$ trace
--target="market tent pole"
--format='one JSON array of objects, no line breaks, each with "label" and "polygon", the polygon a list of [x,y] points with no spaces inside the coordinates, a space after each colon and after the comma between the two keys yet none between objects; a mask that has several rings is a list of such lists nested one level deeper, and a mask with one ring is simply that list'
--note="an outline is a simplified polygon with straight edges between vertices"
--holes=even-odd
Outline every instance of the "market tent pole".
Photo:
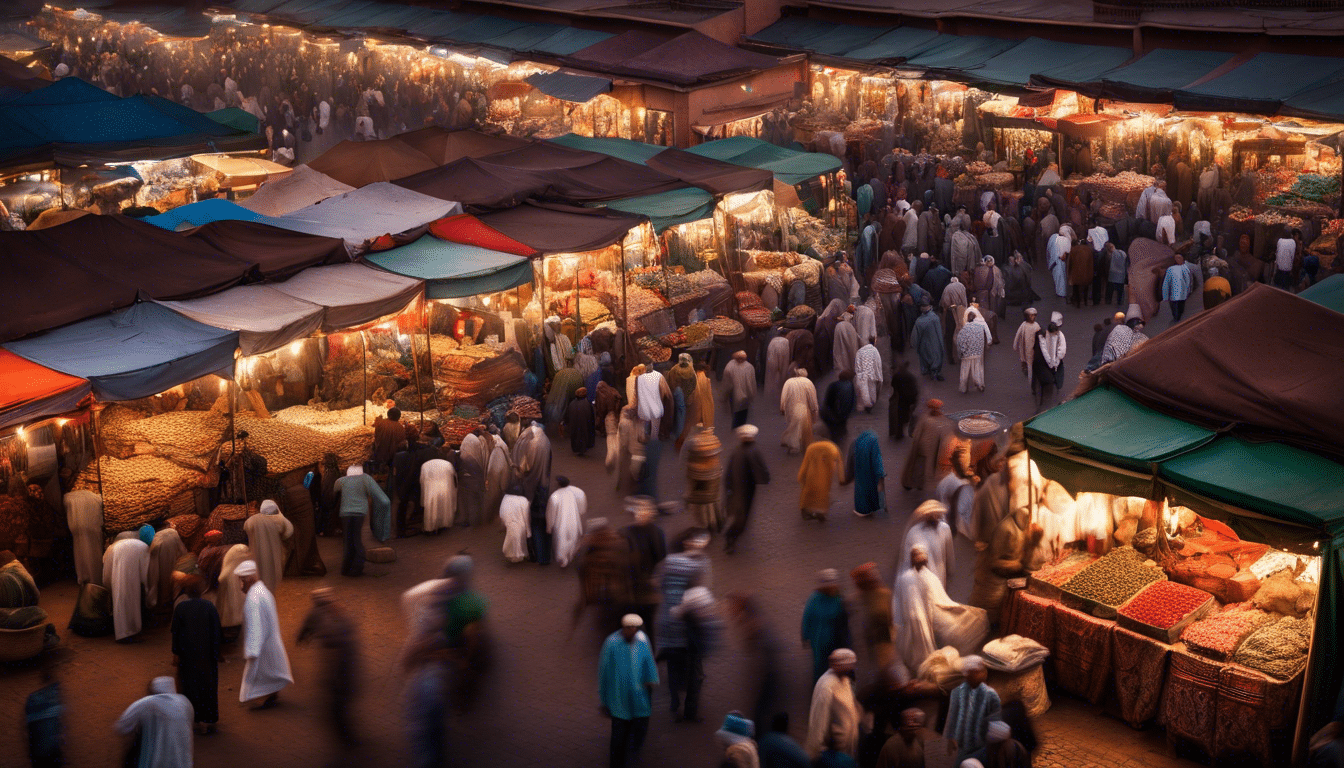
[{"label": "market tent pole", "polygon": [[1305,760],[1308,741],[1311,737],[1307,715],[1308,703],[1318,671],[1315,667],[1319,664],[1321,657],[1317,644],[1321,619],[1322,595],[1328,591],[1319,587],[1324,585],[1329,577],[1327,570],[1332,568],[1332,561],[1339,557],[1336,541],[1328,540],[1321,555],[1321,583],[1318,587],[1315,602],[1311,614],[1313,618],[1308,641],[1308,655],[1301,689],[1294,732],[1293,747],[1291,752],[1293,764],[1300,764]]},{"label": "market tent pole", "polygon": [[621,328],[624,341],[622,345],[622,356],[627,358],[632,357],[630,345],[630,334],[628,330],[629,321],[628,310],[625,242],[624,237],[620,243],[620,250],[622,297],[622,309],[621,313],[622,323]]},{"label": "market tent pole", "polygon": [[94,433],[94,461],[98,480],[99,496],[104,498],[105,503],[103,480],[101,469],[101,457],[100,452],[101,438],[99,425],[101,412],[103,404],[99,403],[94,406],[92,410],[92,418]]},{"label": "market tent pole", "polygon": [[[426,339],[426,355],[429,367],[431,386],[432,390],[435,386],[434,379],[434,367],[431,338],[432,334],[432,306],[427,300],[422,310],[424,332]],[[435,396],[432,403],[438,409],[438,402]],[[437,390],[433,389],[432,396],[436,395]]]},{"label": "market tent pole", "polygon": [[362,390],[363,424],[367,425],[368,403],[367,376],[367,341],[364,330],[358,331],[361,340],[363,368],[362,373],[362,379],[363,383]]},{"label": "market tent pole", "polygon": [[[424,429],[424,408],[423,393],[421,385],[421,379],[418,362],[419,358],[414,349],[413,334],[412,337],[412,349],[413,371],[416,381],[417,396],[420,415],[420,427],[422,434]],[[421,309],[420,318],[423,325],[424,322],[424,308],[428,303],[427,292],[421,298]]]}]

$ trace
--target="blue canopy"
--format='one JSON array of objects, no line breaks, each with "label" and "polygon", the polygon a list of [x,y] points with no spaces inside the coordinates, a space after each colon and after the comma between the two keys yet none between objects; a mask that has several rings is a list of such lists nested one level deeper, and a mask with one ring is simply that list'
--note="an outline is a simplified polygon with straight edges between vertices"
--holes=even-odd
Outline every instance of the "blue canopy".
[{"label": "blue canopy", "polygon": [[1340,79],[1344,74],[1344,59],[1329,57],[1274,53],[1261,53],[1222,75],[1199,85],[1187,87],[1175,92],[1175,103],[1178,108],[1194,110],[1228,110],[1252,112],[1275,112],[1282,103],[1294,97]]},{"label": "blue canopy", "polygon": [[367,261],[389,272],[425,281],[426,298],[437,299],[457,298],[497,292],[533,282],[532,261],[525,257],[466,244],[451,242],[427,235],[407,245],[368,255]]},{"label": "blue canopy", "polygon": [[526,78],[526,82],[532,85],[542,92],[557,99],[577,103],[585,103],[597,96],[611,91],[613,83],[611,79],[558,72],[536,73]]},{"label": "blue canopy", "polygon": [[983,36],[962,36],[946,34],[940,34],[914,55],[907,58],[903,65],[913,68],[960,70],[977,66],[1017,45],[1019,41]]},{"label": "blue canopy", "polygon": [[903,27],[897,28],[848,25],[802,17],[785,17],[747,39],[752,42],[786,49],[863,62],[890,61],[902,60],[926,48],[939,35],[936,31]]},{"label": "blue canopy", "polygon": [[844,58],[867,62],[880,61],[902,61],[928,48],[938,37],[937,31],[905,27],[901,27],[889,31],[863,46],[851,49],[845,54]]},{"label": "blue canopy", "polygon": [[283,228],[283,224],[280,220],[257,213],[225,199],[213,198],[175,208],[157,215],[145,217],[144,221],[166,230],[176,230],[200,226],[219,221],[235,220],[261,222]]},{"label": "blue canopy", "polygon": [[1119,66],[1134,57],[1130,49],[1059,42],[1031,37],[978,65],[964,63],[951,67],[960,71],[965,78],[994,85],[1027,86],[1036,76],[1053,77],[1072,77],[1085,82],[1102,73]]},{"label": "blue canopy", "polygon": [[234,356],[239,340],[239,333],[205,325],[152,302],[143,302],[113,313],[67,325],[24,340],[8,342],[3,346],[15,354],[57,371],[90,380],[94,395],[101,400],[131,400],[153,395],[208,374],[232,375]]}]

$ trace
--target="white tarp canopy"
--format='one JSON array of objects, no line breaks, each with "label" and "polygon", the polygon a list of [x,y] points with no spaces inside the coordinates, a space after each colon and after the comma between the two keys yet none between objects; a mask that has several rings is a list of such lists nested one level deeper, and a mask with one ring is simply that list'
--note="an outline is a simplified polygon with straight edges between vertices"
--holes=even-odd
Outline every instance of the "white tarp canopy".
[{"label": "white tarp canopy", "polygon": [[324,332],[337,332],[362,325],[401,311],[423,290],[423,281],[395,274],[357,263],[309,268],[284,282],[272,284],[273,288],[289,296],[324,307],[326,311],[321,326]]},{"label": "white tarp canopy", "polygon": [[345,239],[348,248],[355,252],[362,251],[366,243],[383,235],[404,233],[426,225],[432,221],[462,212],[461,203],[437,199],[387,182],[377,182],[279,217],[284,223],[280,226],[297,231]]},{"label": "white tarp canopy", "polygon": [[244,285],[198,299],[159,302],[164,306],[201,323],[215,327],[240,332],[239,346],[243,355],[247,356],[275,350],[293,341],[307,337],[321,328],[325,307],[291,296],[268,285]]},{"label": "white tarp canopy", "polygon": [[259,188],[256,193],[241,201],[240,205],[256,213],[268,216],[282,216],[338,195],[353,191],[353,187],[340,182],[305,165],[301,165],[293,169],[292,173],[268,181]]}]

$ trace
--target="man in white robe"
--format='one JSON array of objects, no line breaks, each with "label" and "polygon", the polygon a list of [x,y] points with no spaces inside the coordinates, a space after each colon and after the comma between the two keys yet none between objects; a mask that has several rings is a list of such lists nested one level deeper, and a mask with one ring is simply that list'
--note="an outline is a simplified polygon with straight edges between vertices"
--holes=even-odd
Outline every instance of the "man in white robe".
[{"label": "man in white robe", "polygon": [[947,594],[942,583],[928,568],[928,555],[922,544],[910,548],[910,565],[898,576],[893,593],[893,620],[897,626],[896,647],[907,667],[915,670],[938,648],[949,646],[956,648],[959,654],[965,655],[977,650],[989,632],[989,619],[986,610],[956,603]]},{"label": "man in white robe", "polygon": [[139,768],[190,768],[193,764],[193,727],[194,709],[186,697],[177,693],[174,678],[167,676],[153,678],[149,688],[149,694],[131,704],[115,723],[116,730],[127,737],[139,733]]},{"label": "man in white robe", "polygon": [[904,538],[901,552],[907,552],[916,545],[923,545],[928,561],[929,570],[946,586],[948,574],[953,565],[953,544],[950,526],[945,519],[949,508],[937,500],[930,499],[919,505],[912,514],[910,526]]},{"label": "man in white robe", "polygon": [[68,526],[72,536],[75,565],[78,583],[102,584],[103,556],[103,505],[101,496],[87,490],[76,490],[64,495],[63,500]]},{"label": "man in white robe", "polygon": [[260,579],[255,561],[246,561],[235,568],[235,574],[240,580],[245,593],[243,629],[243,648],[245,663],[239,696],[240,703],[264,697],[264,701],[257,707],[262,709],[274,706],[278,698],[278,692],[293,682],[290,666],[280,633],[278,615],[273,595]]},{"label": "man in white robe", "polygon": [[1064,259],[1073,246],[1074,236],[1072,229],[1065,225],[1060,227],[1059,231],[1051,236],[1047,244],[1047,266],[1051,274],[1057,296],[1062,298],[1066,297],[1068,292],[1067,277],[1067,265]]},{"label": "man in white robe", "polygon": [[1024,312],[1024,320],[1016,332],[1013,343],[1013,348],[1018,356],[1022,368],[1023,374],[1029,377],[1034,354],[1036,335],[1040,331],[1040,326],[1036,320],[1038,312],[1035,308],[1027,308]]},{"label": "man in white robe", "polygon": [[833,332],[832,343],[832,359],[837,371],[847,370],[853,373],[855,357],[861,344],[857,330],[852,321],[852,315],[847,313],[842,315]]},{"label": "man in white robe", "polygon": [[583,518],[586,514],[586,494],[580,489],[569,484],[568,477],[556,476],[557,489],[551,493],[547,508],[546,520],[547,532],[553,537],[555,558],[562,568],[567,566],[577,552],[583,532]]},{"label": "man in white robe", "polygon": [[244,530],[247,536],[253,560],[257,565],[261,580],[273,595],[278,588],[283,575],[286,554],[283,541],[292,537],[294,529],[290,521],[282,515],[276,502],[268,499],[261,503],[259,513],[248,518],[244,525]]},{"label": "man in white robe", "polygon": [[854,368],[855,377],[854,381],[858,407],[869,414],[877,402],[879,392],[883,382],[883,365],[880,353],[875,346],[875,337],[869,337],[867,343],[856,354]]},{"label": "man in white robe", "polygon": [[503,544],[503,555],[512,563],[522,562],[527,556],[527,541],[531,534],[529,522],[530,503],[520,485],[515,484],[502,499],[500,505],[500,518],[505,528],[505,538]]},{"label": "man in white robe", "polygon": [[815,759],[829,744],[837,751],[853,757],[857,755],[861,709],[855,697],[853,678],[858,657],[852,649],[842,648],[832,651],[829,657],[829,668],[816,682],[812,695],[807,734],[804,747],[809,756]]},{"label": "man in white robe", "polygon": [[812,428],[819,411],[815,386],[807,376],[806,370],[800,368],[795,371],[795,375],[784,383],[780,398],[780,411],[786,418],[786,425],[781,442],[792,454],[801,451],[811,442]]},{"label": "man in white robe", "polygon": [[127,531],[121,533],[107,550],[103,559],[102,584],[110,590],[112,596],[115,637],[117,641],[125,641],[141,632],[142,596],[147,585],[150,559],[148,545],[139,539],[135,532]]},{"label": "man in white robe", "polygon": [[456,473],[451,463],[444,459],[430,459],[422,465],[420,477],[421,489],[421,501],[424,508],[423,519],[423,528],[426,533],[434,533],[453,524],[457,505]]},{"label": "man in white robe", "polygon": [[179,533],[170,526],[156,532],[148,550],[150,564],[147,577],[147,605],[153,610],[170,608],[174,597],[173,576],[177,560],[187,552]]},{"label": "man in white robe", "polygon": [[664,415],[663,399],[665,395],[670,398],[671,394],[670,387],[660,372],[650,369],[640,376],[636,382],[636,401],[637,413],[646,434],[658,435],[659,423]]},{"label": "man in white robe", "polygon": [[935,496],[940,503],[944,504],[957,524],[957,531],[975,542],[972,516],[975,487],[969,480],[958,476],[954,471],[945,475],[935,488]]}]

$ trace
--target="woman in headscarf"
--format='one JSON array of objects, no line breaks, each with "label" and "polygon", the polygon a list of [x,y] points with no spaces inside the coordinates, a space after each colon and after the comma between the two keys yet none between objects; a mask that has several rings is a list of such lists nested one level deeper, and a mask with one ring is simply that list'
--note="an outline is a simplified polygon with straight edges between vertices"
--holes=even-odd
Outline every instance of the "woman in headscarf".
[{"label": "woman in headscarf", "polygon": [[767,351],[765,371],[765,396],[771,399],[778,398],[785,382],[792,374],[793,369],[790,365],[791,353],[791,346],[789,340],[783,336],[779,336],[770,341]]},{"label": "woman in headscarf", "polygon": [[830,504],[830,491],[837,475],[842,471],[839,448],[830,440],[820,440],[810,444],[804,457],[797,477],[800,488],[800,511],[804,519],[825,520]]},{"label": "woman in headscarf", "polygon": [[984,392],[984,373],[983,356],[986,349],[993,341],[988,327],[977,308],[971,307],[966,310],[966,322],[956,335],[956,345],[960,359],[960,382],[959,391],[965,394],[968,390],[968,385],[973,384],[979,391]]},{"label": "woman in headscarf", "polygon": [[853,443],[847,456],[845,474],[846,482],[852,481],[854,485],[854,513],[865,518],[878,510],[885,509],[885,469],[877,434],[870,429],[860,434]]},{"label": "woman in headscarf", "polygon": [[944,291],[939,304],[942,311],[942,323],[944,335],[944,346],[948,353],[948,363],[953,364],[959,362],[960,358],[957,351],[956,336],[961,329],[965,322],[965,312],[969,304],[966,288],[955,275]]},{"label": "woman in headscarf", "polygon": [[795,375],[784,384],[780,398],[780,411],[786,418],[786,426],[782,438],[782,444],[786,446],[791,454],[802,450],[811,440],[813,423],[817,417],[819,408],[814,384],[808,379],[806,370],[800,368],[795,371]]},{"label": "woman in headscarf", "polygon": [[282,579],[286,554],[283,540],[288,539],[293,535],[294,528],[290,521],[281,514],[278,504],[274,501],[267,499],[261,503],[259,513],[249,518],[244,525],[244,530],[247,535],[249,544],[259,571],[259,577],[271,592],[275,593]]}]

